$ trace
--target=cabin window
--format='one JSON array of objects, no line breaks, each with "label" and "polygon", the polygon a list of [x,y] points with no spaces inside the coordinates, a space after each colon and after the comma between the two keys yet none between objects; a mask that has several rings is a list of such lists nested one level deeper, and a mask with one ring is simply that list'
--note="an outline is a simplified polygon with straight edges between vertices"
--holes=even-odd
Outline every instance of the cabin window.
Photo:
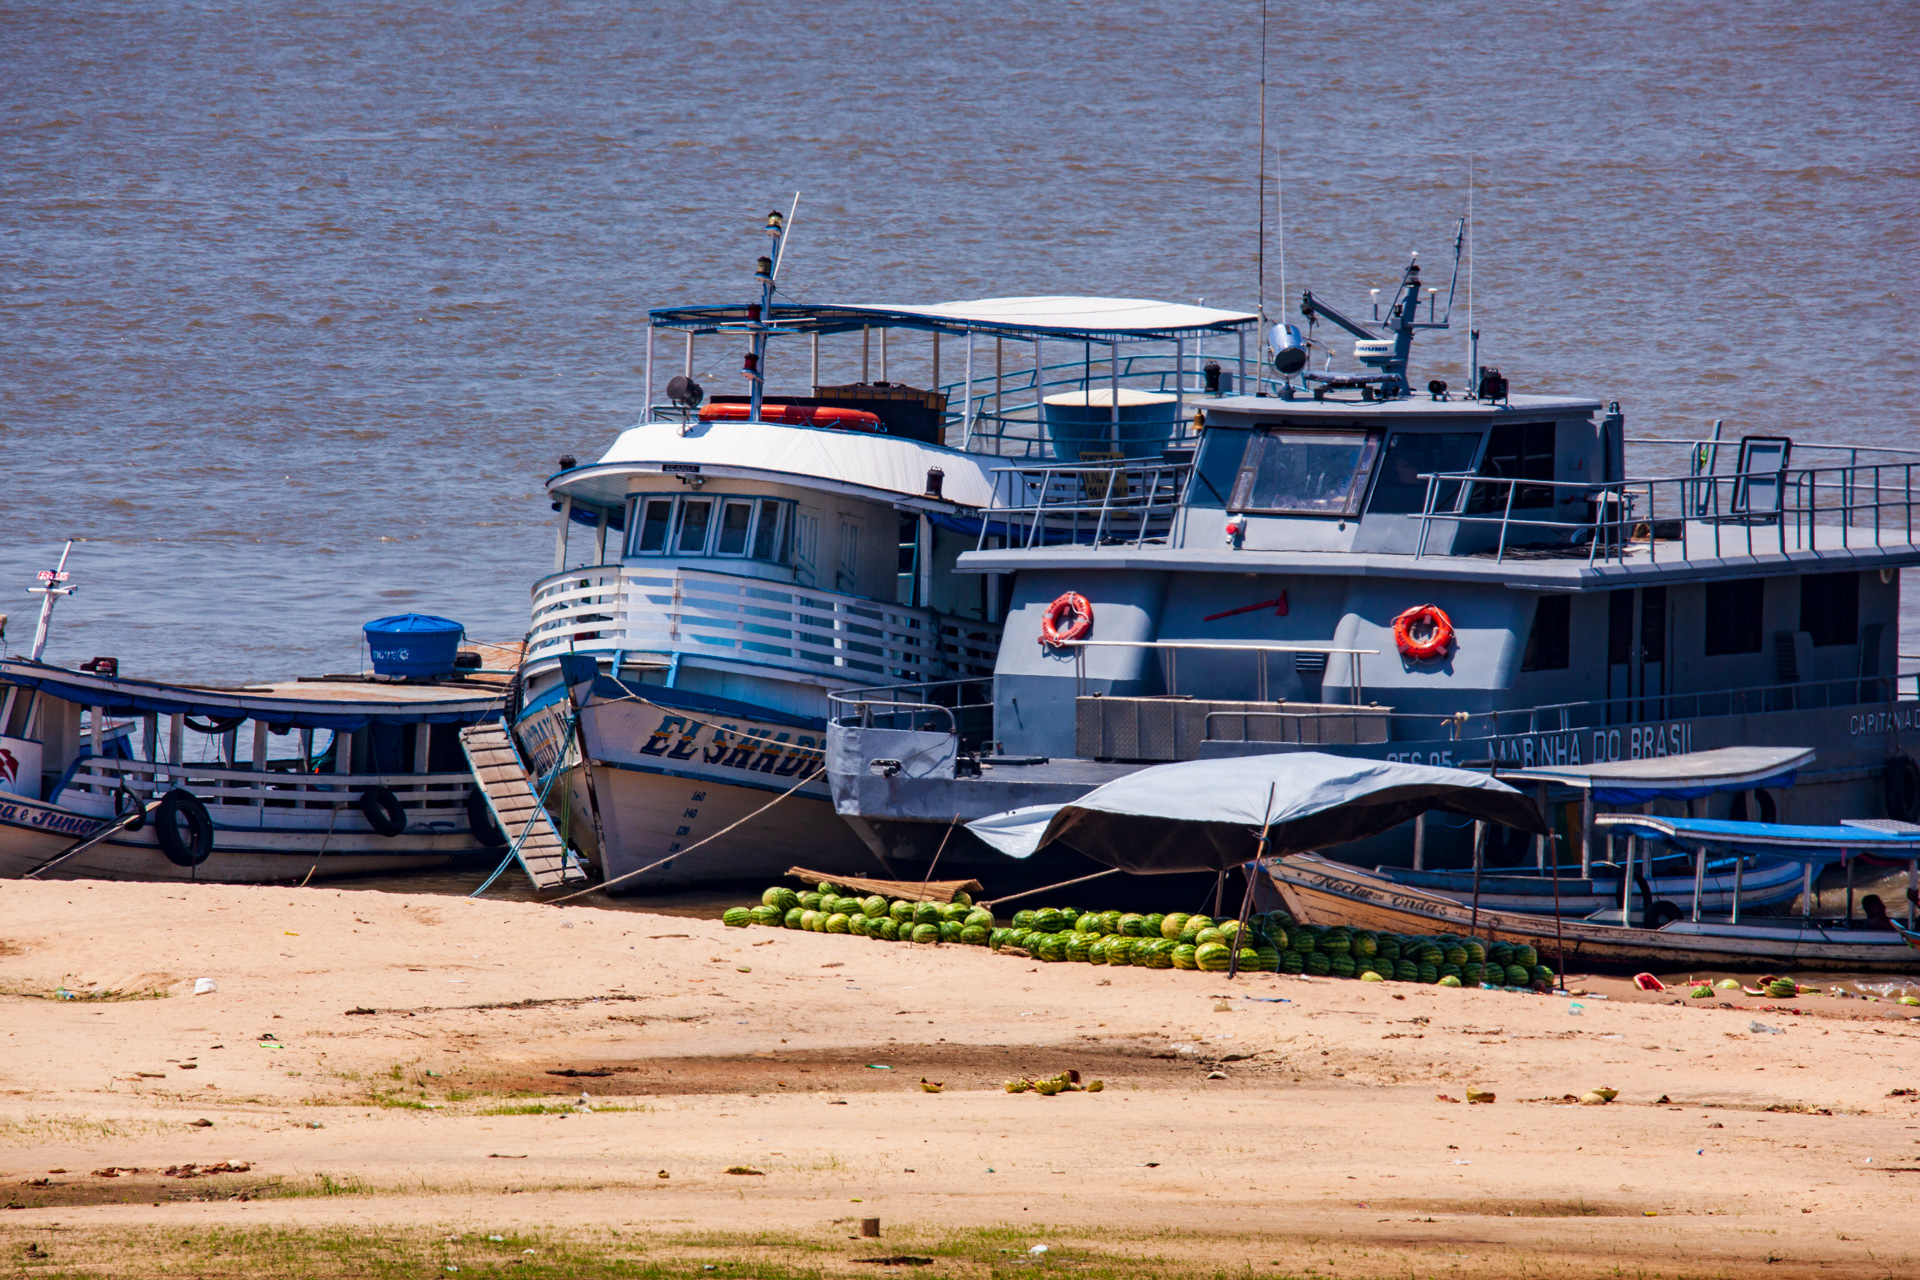
[{"label": "cabin window", "polygon": [[[1425,509],[1429,481],[1420,477],[1428,474],[1471,472],[1481,438],[1480,432],[1442,433],[1400,431],[1389,435],[1368,510],[1372,513],[1417,513]],[[1463,486],[1458,483],[1440,483],[1436,487],[1434,510],[1452,512],[1458,507]]]},{"label": "cabin window", "polygon": [[1211,427],[1204,430],[1189,492],[1189,500],[1192,505],[1225,508],[1233,490],[1251,435],[1250,431]]},{"label": "cabin window", "polygon": [[1380,437],[1373,432],[1263,431],[1250,440],[1238,471],[1229,504],[1232,510],[1287,514],[1349,516],[1356,514],[1370,476]]},{"label": "cabin window", "polygon": [[[1486,477],[1516,480],[1553,480],[1556,427],[1553,422],[1534,423],[1498,423],[1493,426],[1479,474]],[[1512,504],[1514,509],[1552,506],[1554,499],[1552,488],[1535,485],[1477,484],[1473,488],[1468,510],[1479,513],[1501,512],[1507,509],[1508,488],[1515,487]]]},{"label": "cabin window", "polygon": [[628,555],[713,556],[756,559],[774,563],[787,562],[789,503],[781,500],[688,495],[635,497],[628,527],[633,531],[628,548]]},{"label": "cabin window", "polygon": [[1667,589],[1663,586],[1642,589],[1640,636],[1641,640],[1641,663],[1646,664],[1664,664],[1667,630],[1666,621]]},{"label": "cabin window", "polygon": [[753,515],[753,504],[748,501],[728,501],[723,504],[716,553],[723,556],[739,556],[746,554]]},{"label": "cabin window", "polygon": [[1807,575],[1801,578],[1800,629],[1809,633],[1812,645],[1819,647],[1856,644],[1858,639],[1859,593],[1859,577],[1857,573]]},{"label": "cabin window", "polygon": [[1608,619],[1608,661],[1610,665],[1625,665],[1631,662],[1633,605],[1634,591],[1630,588],[1611,591],[1608,597],[1609,612]]},{"label": "cabin window", "polygon": [[1546,595],[1538,598],[1535,614],[1521,665],[1521,671],[1566,670],[1570,664],[1570,595]]},{"label": "cabin window", "polygon": [[639,553],[659,553],[665,549],[674,503],[672,499],[650,499],[644,501],[644,517],[640,524],[635,551]]},{"label": "cabin window", "polygon": [[1706,656],[1721,656],[1758,653],[1762,652],[1764,588],[1763,578],[1707,583],[1704,594],[1705,607],[1704,650]]}]

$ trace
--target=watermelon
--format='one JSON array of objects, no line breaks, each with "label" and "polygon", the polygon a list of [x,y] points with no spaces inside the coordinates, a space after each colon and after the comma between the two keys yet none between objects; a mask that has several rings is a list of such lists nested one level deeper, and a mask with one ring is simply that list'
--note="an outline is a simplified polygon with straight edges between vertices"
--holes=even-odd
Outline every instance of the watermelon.
[{"label": "watermelon", "polygon": [[1444,963],[1453,966],[1456,970],[1468,962],[1468,954],[1465,947],[1457,943],[1451,943],[1443,949]]},{"label": "watermelon", "polygon": [[1503,969],[1512,962],[1513,946],[1508,942],[1495,941],[1487,947],[1486,962],[1490,964],[1496,964]]},{"label": "watermelon", "polygon": [[807,911],[803,908],[796,906],[786,912],[783,921],[784,927],[791,929],[803,928],[803,918]]},{"label": "watermelon", "polygon": [[959,905],[971,907],[975,904],[968,892],[962,890],[956,892],[952,900]]},{"label": "watermelon", "polygon": [[1105,935],[1100,935],[1091,938],[1088,949],[1087,961],[1092,964],[1108,964],[1108,952],[1111,940]]},{"label": "watermelon", "polygon": [[1280,953],[1268,942],[1252,949],[1258,960],[1254,967],[1258,970],[1264,972],[1275,972],[1279,970]]},{"label": "watermelon", "polygon": [[1178,945],[1198,945],[1199,932],[1189,924],[1174,939]]},{"label": "watermelon", "polygon": [[1152,937],[1164,937],[1164,927],[1166,916],[1162,913],[1148,913],[1144,919],[1145,936]]},{"label": "watermelon", "polygon": [[1344,955],[1351,953],[1351,934],[1345,927],[1337,926],[1326,931],[1316,943],[1316,948],[1332,955]]},{"label": "watermelon", "polygon": [[940,941],[944,943],[959,943],[964,930],[962,925],[955,921],[942,921],[937,927]]},{"label": "watermelon", "polygon": [[1145,916],[1137,913],[1124,913],[1121,918],[1119,924],[1120,932],[1126,936],[1134,938],[1138,938],[1146,936]]},{"label": "watermelon", "polygon": [[1418,980],[1423,983],[1430,984],[1436,983],[1441,975],[1437,964],[1422,960],[1418,966]]},{"label": "watermelon", "polygon": [[970,905],[951,903],[939,904],[942,922],[949,922],[964,925],[966,919],[973,909]]},{"label": "watermelon", "polygon": [[1225,972],[1231,963],[1231,952],[1225,944],[1216,940],[1199,945],[1195,949],[1195,965],[1200,971],[1213,972]]},{"label": "watermelon", "polygon": [[1094,936],[1076,929],[1066,936],[1065,951],[1065,958],[1070,961],[1088,963],[1091,946],[1094,940]]},{"label": "watermelon", "polygon": [[1452,977],[1458,981],[1463,975],[1462,967],[1449,961],[1437,966],[1440,978]]},{"label": "watermelon", "polygon": [[1124,966],[1132,964],[1132,952],[1134,940],[1123,935],[1110,935],[1105,939],[1107,946],[1107,964],[1111,966]]},{"label": "watermelon", "polygon": [[1466,941],[1465,946],[1469,963],[1484,963],[1487,957],[1485,949],[1479,941],[1470,939]]},{"label": "watermelon", "polygon": [[857,936],[866,936],[871,920],[862,913],[856,913],[848,916],[848,933]]},{"label": "watermelon", "polygon": [[1533,982],[1545,982],[1550,988],[1554,985],[1555,974],[1549,967],[1542,965],[1537,965],[1529,972]]},{"label": "watermelon", "polygon": [[1379,934],[1377,938],[1375,955],[1383,961],[1390,963],[1399,959],[1401,955],[1401,944],[1397,935],[1389,934]]},{"label": "watermelon", "polygon": [[930,923],[921,923],[913,926],[911,936],[912,943],[921,944],[930,944],[940,942],[940,932],[937,925]]},{"label": "watermelon", "polygon": [[1524,944],[1517,944],[1514,949],[1514,955],[1511,963],[1530,969],[1539,964],[1539,958],[1536,950],[1533,946]]},{"label": "watermelon", "polygon": [[995,925],[994,917],[991,911],[977,907],[971,907],[962,922],[965,927],[979,927],[991,931]]},{"label": "watermelon", "polygon": [[850,917],[844,912],[835,912],[827,918],[824,929],[825,932],[833,934],[845,934],[850,932]]},{"label": "watermelon", "polygon": [[1032,926],[1037,931],[1050,934],[1061,932],[1066,926],[1065,919],[1056,908],[1041,908],[1036,912]]},{"label": "watermelon", "polygon": [[869,927],[867,936],[875,940],[894,941],[899,940],[901,925],[889,917],[884,919],[873,921]]},{"label": "watermelon", "polygon": [[1213,927],[1209,927],[1200,931],[1195,937],[1195,945],[1224,944],[1227,940],[1225,933],[1220,929]]},{"label": "watermelon", "polygon": [[1176,912],[1167,916],[1162,924],[1161,932],[1164,937],[1177,939],[1181,937],[1191,917],[1188,913]]},{"label": "watermelon", "polygon": [[824,896],[833,895],[837,895],[838,891],[838,886],[828,881],[820,881],[816,886],[817,891]]},{"label": "watermelon", "polygon": [[1222,935],[1224,940],[1232,945],[1240,940],[1241,926],[1238,920],[1229,920],[1216,925],[1215,927]]},{"label": "watermelon", "polygon": [[938,904],[927,902],[915,902],[912,908],[915,925],[932,925],[937,926],[941,918]]},{"label": "watermelon", "polygon": [[1176,944],[1173,954],[1173,962],[1176,969],[1191,971],[1199,969],[1196,956],[1198,950],[1194,945]]},{"label": "watermelon", "polygon": [[879,918],[888,914],[890,904],[885,897],[875,894],[860,900],[859,905],[861,912],[870,919]]},{"label": "watermelon", "polygon": [[1116,910],[1110,910],[1100,913],[1103,935],[1114,935],[1120,932],[1120,923],[1123,913]]},{"label": "watermelon", "polygon": [[821,904],[822,895],[816,891],[810,890],[798,895],[799,905],[808,910],[818,910]]},{"label": "watermelon", "polygon": [[736,907],[725,910],[722,918],[724,926],[742,928],[746,927],[752,923],[749,909],[744,907]]},{"label": "watermelon", "polygon": [[1067,939],[1060,933],[1048,933],[1043,936],[1038,948],[1037,954],[1040,959],[1047,962],[1060,962],[1066,960]]},{"label": "watermelon", "polygon": [[1795,998],[1798,994],[1798,983],[1789,978],[1776,978],[1767,984],[1766,991],[1767,995],[1773,998]]},{"label": "watermelon", "polygon": [[1235,952],[1235,968],[1241,972],[1257,972],[1261,970],[1260,958],[1258,952],[1250,948],[1241,948]]},{"label": "watermelon", "polygon": [[1149,952],[1149,962],[1148,967],[1156,969],[1170,969],[1174,967],[1173,955],[1177,945],[1172,940],[1162,939],[1154,939]]},{"label": "watermelon", "polygon": [[1309,974],[1320,976],[1327,976],[1331,971],[1331,959],[1327,953],[1317,950],[1305,956],[1305,971]]},{"label": "watermelon", "polygon": [[1351,953],[1357,958],[1371,958],[1378,953],[1378,937],[1370,931],[1360,930],[1352,932],[1351,941]]},{"label": "watermelon", "polygon": [[1288,949],[1290,941],[1290,936],[1286,927],[1269,921],[1263,928],[1263,934],[1271,945],[1280,950]]},{"label": "watermelon", "polygon": [[1397,981],[1416,982],[1420,980],[1419,964],[1411,960],[1402,959],[1394,963],[1394,972],[1393,976]]},{"label": "watermelon", "polygon": [[1444,974],[1439,980],[1439,985],[1452,988],[1459,988],[1464,985],[1459,977],[1449,974]]},{"label": "watermelon", "polygon": [[1505,968],[1505,984],[1510,986],[1521,987],[1529,985],[1531,976],[1530,970],[1526,967],[1514,962]]},{"label": "watermelon", "polygon": [[784,917],[783,911],[776,905],[763,904],[749,909],[749,916],[753,924],[765,926],[777,926]]},{"label": "watermelon", "polygon": [[1298,952],[1293,950],[1286,950],[1280,953],[1278,972],[1297,974],[1304,971],[1305,963],[1304,957]]},{"label": "watermelon", "polygon": [[1087,913],[1078,916],[1074,923],[1074,931],[1090,938],[1099,936],[1101,931],[1101,920],[1097,914]]},{"label": "watermelon", "polygon": [[1012,927],[1024,930],[1032,927],[1035,912],[1029,909],[1017,911],[1012,918],[1011,923]]},{"label": "watermelon", "polygon": [[1485,980],[1486,966],[1480,962],[1469,961],[1462,969],[1461,976],[1464,982],[1471,984],[1479,984]]},{"label": "watermelon", "polygon": [[800,928],[810,931],[816,931],[816,922],[820,915],[818,911],[808,908],[802,908]]},{"label": "watermelon", "polygon": [[1351,955],[1335,954],[1328,957],[1330,973],[1334,976],[1349,978],[1356,976],[1356,967]]},{"label": "watermelon", "polygon": [[1304,956],[1317,950],[1317,930],[1308,925],[1300,925],[1289,929],[1289,945]]},{"label": "watermelon", "polygon": [[761,899],[761,904],[769,906],[778,905],[781,895],[784,891],[780,886],[774,886],[764,890]]},{"label": "watermelon", "polygon": [[906,901],[901,900],[890,903],[887,912],[889,917],[899,923],[911,923],[913,916],[913,903]]},{"label": "watermelon", "polygon": [[1010,930],[1006,928],[994,928],[989,933],[987,945],[992,949],[997,950],[1003,945]]}]

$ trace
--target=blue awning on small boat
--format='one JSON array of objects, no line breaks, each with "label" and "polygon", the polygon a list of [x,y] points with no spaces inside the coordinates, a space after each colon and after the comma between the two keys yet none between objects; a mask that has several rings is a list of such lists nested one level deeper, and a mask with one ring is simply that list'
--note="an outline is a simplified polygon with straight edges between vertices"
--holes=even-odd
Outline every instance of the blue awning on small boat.
[{"label": "blue awning on small boat", "polygon": [[1840,861],[1861,853],[1903,859],[1920,859],[1920,833],[1859,826],[1817,826],[1634,814],[1607,814],[1595,816],[1596,825],[1689,848],[1704,845],[1724,845],[1740,853],[1769,855],[1820,865]]}]

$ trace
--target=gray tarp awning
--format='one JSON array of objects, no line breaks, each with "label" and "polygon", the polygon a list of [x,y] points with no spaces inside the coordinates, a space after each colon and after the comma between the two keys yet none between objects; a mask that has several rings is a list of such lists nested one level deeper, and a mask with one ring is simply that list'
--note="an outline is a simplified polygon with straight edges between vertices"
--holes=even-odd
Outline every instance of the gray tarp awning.
[{"label": "gray tarp awning", "polygon": [[1637,814],[1609,814],[1596,817],[1597,825],[1629,834],[1654,838],[1682,848],[1723,845],[1740,854],[1758,854],[1823,865],[1863,853],[1884,858],[1909,859],[1920,857],[1920,832],[1892,831],[1880,827],[1799,825]]},{"label": "gray tarp awning", "polygon": [[1548,830],[1532,800],[1497,779],[1464,770],[1302,752],[1177,763],[1151,767],[1110,782],[1066,805],[1029,807],[976,820],[967,826],[985,842],[1010,856],[1023,857],[1056,842],[1106,865],[1145,874],[1227,869],[1257,858],[1262,825],[1270,822],[1269,856],[1315,851],[1384,832],[1433,808],[1542,835]]},{"label": "gray tarp awning", "polygon": [[1689,799],[1729,791],[1792,786],[1796,772],[1811,763],[1816,753],[1812,748],[1741,746],[1658,757],[1577,765],[1547,765],[1497,772],[1502,779],[1519,782],[1544,782],[1592,791],[1594,800],[1612,804],[1640,804],[1656,798]]}]

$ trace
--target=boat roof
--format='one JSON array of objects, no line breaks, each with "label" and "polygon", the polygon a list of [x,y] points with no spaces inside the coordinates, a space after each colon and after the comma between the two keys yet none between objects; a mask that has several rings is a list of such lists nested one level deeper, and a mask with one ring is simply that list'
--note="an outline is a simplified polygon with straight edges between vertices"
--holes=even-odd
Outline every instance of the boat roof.
[{"label": "boat roof", "polygon": [[387,683],[356,677],[300,680],[227,688],[104,677],[23,659],[0,660],[0,681],[83,705],[123,714],[182,714],[224,720],[238,716],[289,728],[321,728],[353,732],[373,724],[471,724],[498,717],[506,691],[506,682],[468,678],[432,683]]},{"label": "boat roof", "polygon": [[[1182,336],[1240,331],[1258,325],[1257,314],[1147,299],[1056,295],[1037,295],[978,299],[930,304],[774,304],[766,320],[780,330],[796,333],[843,333],[870,327],[901,328],[1024,339],[1045,338],[1106,342],[1174,339]],[[654,308],[650,313],[651,326],[693,333],[708,333],[741,328],[751,322],[747,304]]]},{"label": "boat roof", "polygon": [[1192,407],[1207,410],[1209,426],[1249,425],[1233,420],[1249,416],[1265,422],[1277,418],[1301,421],[1303,425],[1340,426],[1401,425],[1414,420],[1477,426],[1494,419],[1587,416],[1601,409],[1601,400],[1585,397],[1516,394],[1501,402],[1464,398],[1458,395],[1442,400],[1426,395],[1412,395],[1383,400],[1363,400],[1334,396],[1319,401],[1304,393],[1290,400],[1274,396],[1237,394],[1217,397],[1188,399]]},{"label": "boat roof", "polygon": [[1594,800],[1615,804],[1639,804],[1658,798],[1685,799],[1762,787],[1792,786],[1796,772],[1810,764],[1817,753],[1809,747],[1737,746],[1644,759],[1601,762],[1582,765],[1550,765],[1497,771],[1497,776],[1509,782],[1541,782],[1592,791]]},{"label": "boat roof", "polygon": [[1904,832],[1857,826],[1808,826],[1638,814],[1606,814],[1596,816],[1595,824],[1682,845],[1725,844],[1742,853],[1763,853],[1820,865],[1864,853],[1920,860],[1920,831]]},{"label": "boat roof", "polygon": [[[930,508],[987,507],[992,497],[991,458],[899,437],[773,423],[740,421],[642,423],[623,432],[598,462],[559,473],[548,481],[549,492],[600,507],[617,508],[627,499],[627,477],[637,472],[716,475],[758,479],[791,484],[810,480],[816,488],[884,494],[890,501],[914,497]],[[936,466],[945,473],[942,499],[926,498],[927,472]]]}]

